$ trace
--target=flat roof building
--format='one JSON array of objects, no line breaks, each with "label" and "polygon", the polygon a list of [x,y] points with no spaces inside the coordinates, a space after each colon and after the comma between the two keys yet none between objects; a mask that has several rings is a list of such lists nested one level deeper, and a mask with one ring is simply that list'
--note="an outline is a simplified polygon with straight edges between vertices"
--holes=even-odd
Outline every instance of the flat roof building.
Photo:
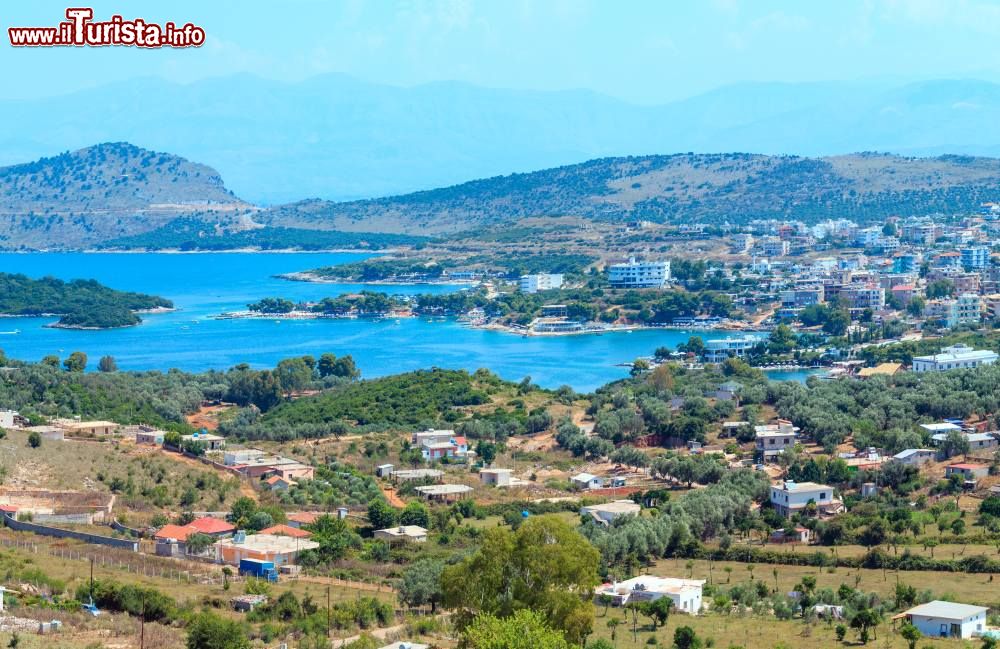
[{"label": "flat roof building", "polygon": [[974,368],[995,363],[998,357],[997,353],[989,350],[976,350],[963,344],[957,344],[943,349],[940,353],[932,355],[914,357],[912,361],[912,369],[916,372],[938,372],[956,369],[967,369]]},{"label": "flat roof building", "polygon": [[641,506],[630,500],[620,500],[607,503],[583,506],[580,511],[581,516],[589,516],[603,525],[608,525],[616,519],[623,516],[638,515],[641,513]]},{"label": "flat roof building", "polygon": [[896,617],[904,618],[916,627],[924,635],[930,637],[957,638],[968,639],[986,628],[988,610],[986,607],[936,600],[912,608]]}]

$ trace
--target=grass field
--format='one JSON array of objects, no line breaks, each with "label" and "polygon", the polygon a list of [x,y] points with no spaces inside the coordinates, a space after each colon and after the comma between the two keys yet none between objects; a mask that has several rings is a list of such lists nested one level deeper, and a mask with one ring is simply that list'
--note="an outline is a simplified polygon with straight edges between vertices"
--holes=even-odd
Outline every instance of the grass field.
[{"label": "grass field", "polygon": [[[818,589],[831,588],[835,590],[842,584],[883,595],[889,595],[894,592],[897,581],[914,587],[920,592],[928,590],[937,598],[953,598],[966,603],[1000,607],[1000,578],[992,575],[926,571],[887,571],[867,569],[839,568],[820,568],[799,566],[779,566],[767,564],[754,564],[753,579],[763,581],[780,592],[790,592],[806,574],[816,576]],[[689,561],[681,559],[665,559],[657,562],[647,573],[662,576],[688,577],[708,580],[722,587],[750,580],[751,574],[746,563],[732,562],[713,562],[711,569],[708,561]]]},{"label": "grass field", "polygon": [[[714,648],[721,649],[740,647],[747,649],[807,648],[812,649],[842,649],[862,646],[853,631],[849,630],[843,643],[836,639],[834,626],[822,621],[806,624],[800,620],[782,621],[769,617],[709,614],[698,616],[672,614],[666,626],[652,631],[647,618],[639,617],[637,635],[633,638],[631,617],[617,628],[614,644],[617,649],[633,649],[672,646],[674,630],[680,626],[690,626],[706,644],[710,639]],[[870,640],[868,647],[880,649],[906,649],[907,643],[897,634],[893,633],[890,624],[886,621],[877,630],[877,640]],[[611,640],[611,631],[606,624],[612,618],[623,619],[624,611],[612,608],[605,617],[603,607],[597,607],[594,632],[590,639],[605,638]],[[979,641],[948,640],[924,638],[917,645],[923,647],[963,649],[967,646],[978,647]]]}]

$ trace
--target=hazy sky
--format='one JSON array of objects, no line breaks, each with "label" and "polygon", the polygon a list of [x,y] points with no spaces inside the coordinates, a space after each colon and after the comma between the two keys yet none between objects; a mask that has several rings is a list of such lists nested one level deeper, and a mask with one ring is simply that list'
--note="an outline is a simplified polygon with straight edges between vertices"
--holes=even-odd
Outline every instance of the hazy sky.
[{"label": "hazy sky", "polygon": [[489,0],[279,0],[156,0],[74,2],[70,5],[93,5],[97,19],[116,13],[158,22],[193,22],[207,29],[207,44],[200,49],[145,51],[129,48],[93,48],[13,49],[5,37],[7,26],[54,25],[64,16],[66,1],[5,2],[0,18],[4,30],[0,66],[4,73],[0,99],[52,95],[116,80],[151,75],[182,82],[242,72],[288,81],[337,71],[372,81],[408,85],[444,80],[460,80],[487,86],[539,89],[588,88],[634,102],[661,102],[688,96],[722,85],[744,81],[798,81],[876,78],[910,79],[975,77],[1000,80],[1000,1],[970,0],[803,0],[784,2],[761,0]]}]

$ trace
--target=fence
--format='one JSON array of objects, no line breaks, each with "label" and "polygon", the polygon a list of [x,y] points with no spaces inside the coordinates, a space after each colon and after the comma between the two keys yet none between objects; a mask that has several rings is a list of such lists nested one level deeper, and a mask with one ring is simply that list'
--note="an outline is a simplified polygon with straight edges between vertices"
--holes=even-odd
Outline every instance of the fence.
[{"label": "fence", "polygon": [[121,539],[83,532],[52,527],[25,521],[19,521],[9,514],[5,514],[2,518],[4,525],[16,531],[23,531],[45,536],[78,540],[88,543],[131,550],[133,552],[138,552],[139,546],[138,541],[126,539]]},{"label": "fence", "polygon": [[[44,545],[17,538],[0,537],[0,546],[16,548],[34,554],[43,554],[60,559],[93,562],[96,567],[119,570],[131,574],[174,580],[178,582],[214,585],[222,585],[224,578],[221,574],[196,565],[192,565],[112,548],[79,549]],[[242,578],[237,575],[229,576],[229,582],[239,582]]]}]

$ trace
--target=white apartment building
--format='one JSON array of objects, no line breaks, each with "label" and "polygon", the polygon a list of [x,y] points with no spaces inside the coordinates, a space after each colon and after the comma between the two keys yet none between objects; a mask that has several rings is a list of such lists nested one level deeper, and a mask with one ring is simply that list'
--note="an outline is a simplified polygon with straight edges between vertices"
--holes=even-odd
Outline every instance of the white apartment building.
[{"label": "white apartment building", "polygon": [[563,284],[563,274],[534,274],[522,276],[519,282],[520,291],[523,293],[533,294],[542,291],[561,288]]},{"label": "white apartment building", "polygon": [[761,342],[759,338],[748,336],[743,337],[724,339],[711,339],[705,342],[704,358],[707,362],[720,363],[731,357],[742,357]]},{"label": "white apartment building", "polygon": [[943,349],[938,354],[914,357],[912,361],[912,369],[916,372],[937,372],[958,369],[965,369],[974,368],[995,363],[998,357],[997,353],[989,350],[975,350],[963,344],[957,344]]},{"label": "white apartment building", "polygon": [[633,258],[625,263],[612,264],[608,267],[609,281],[612,287],[619,288],[663,288],[669,281],[671,277],[670,261],[653,261],[639,262]]}]

